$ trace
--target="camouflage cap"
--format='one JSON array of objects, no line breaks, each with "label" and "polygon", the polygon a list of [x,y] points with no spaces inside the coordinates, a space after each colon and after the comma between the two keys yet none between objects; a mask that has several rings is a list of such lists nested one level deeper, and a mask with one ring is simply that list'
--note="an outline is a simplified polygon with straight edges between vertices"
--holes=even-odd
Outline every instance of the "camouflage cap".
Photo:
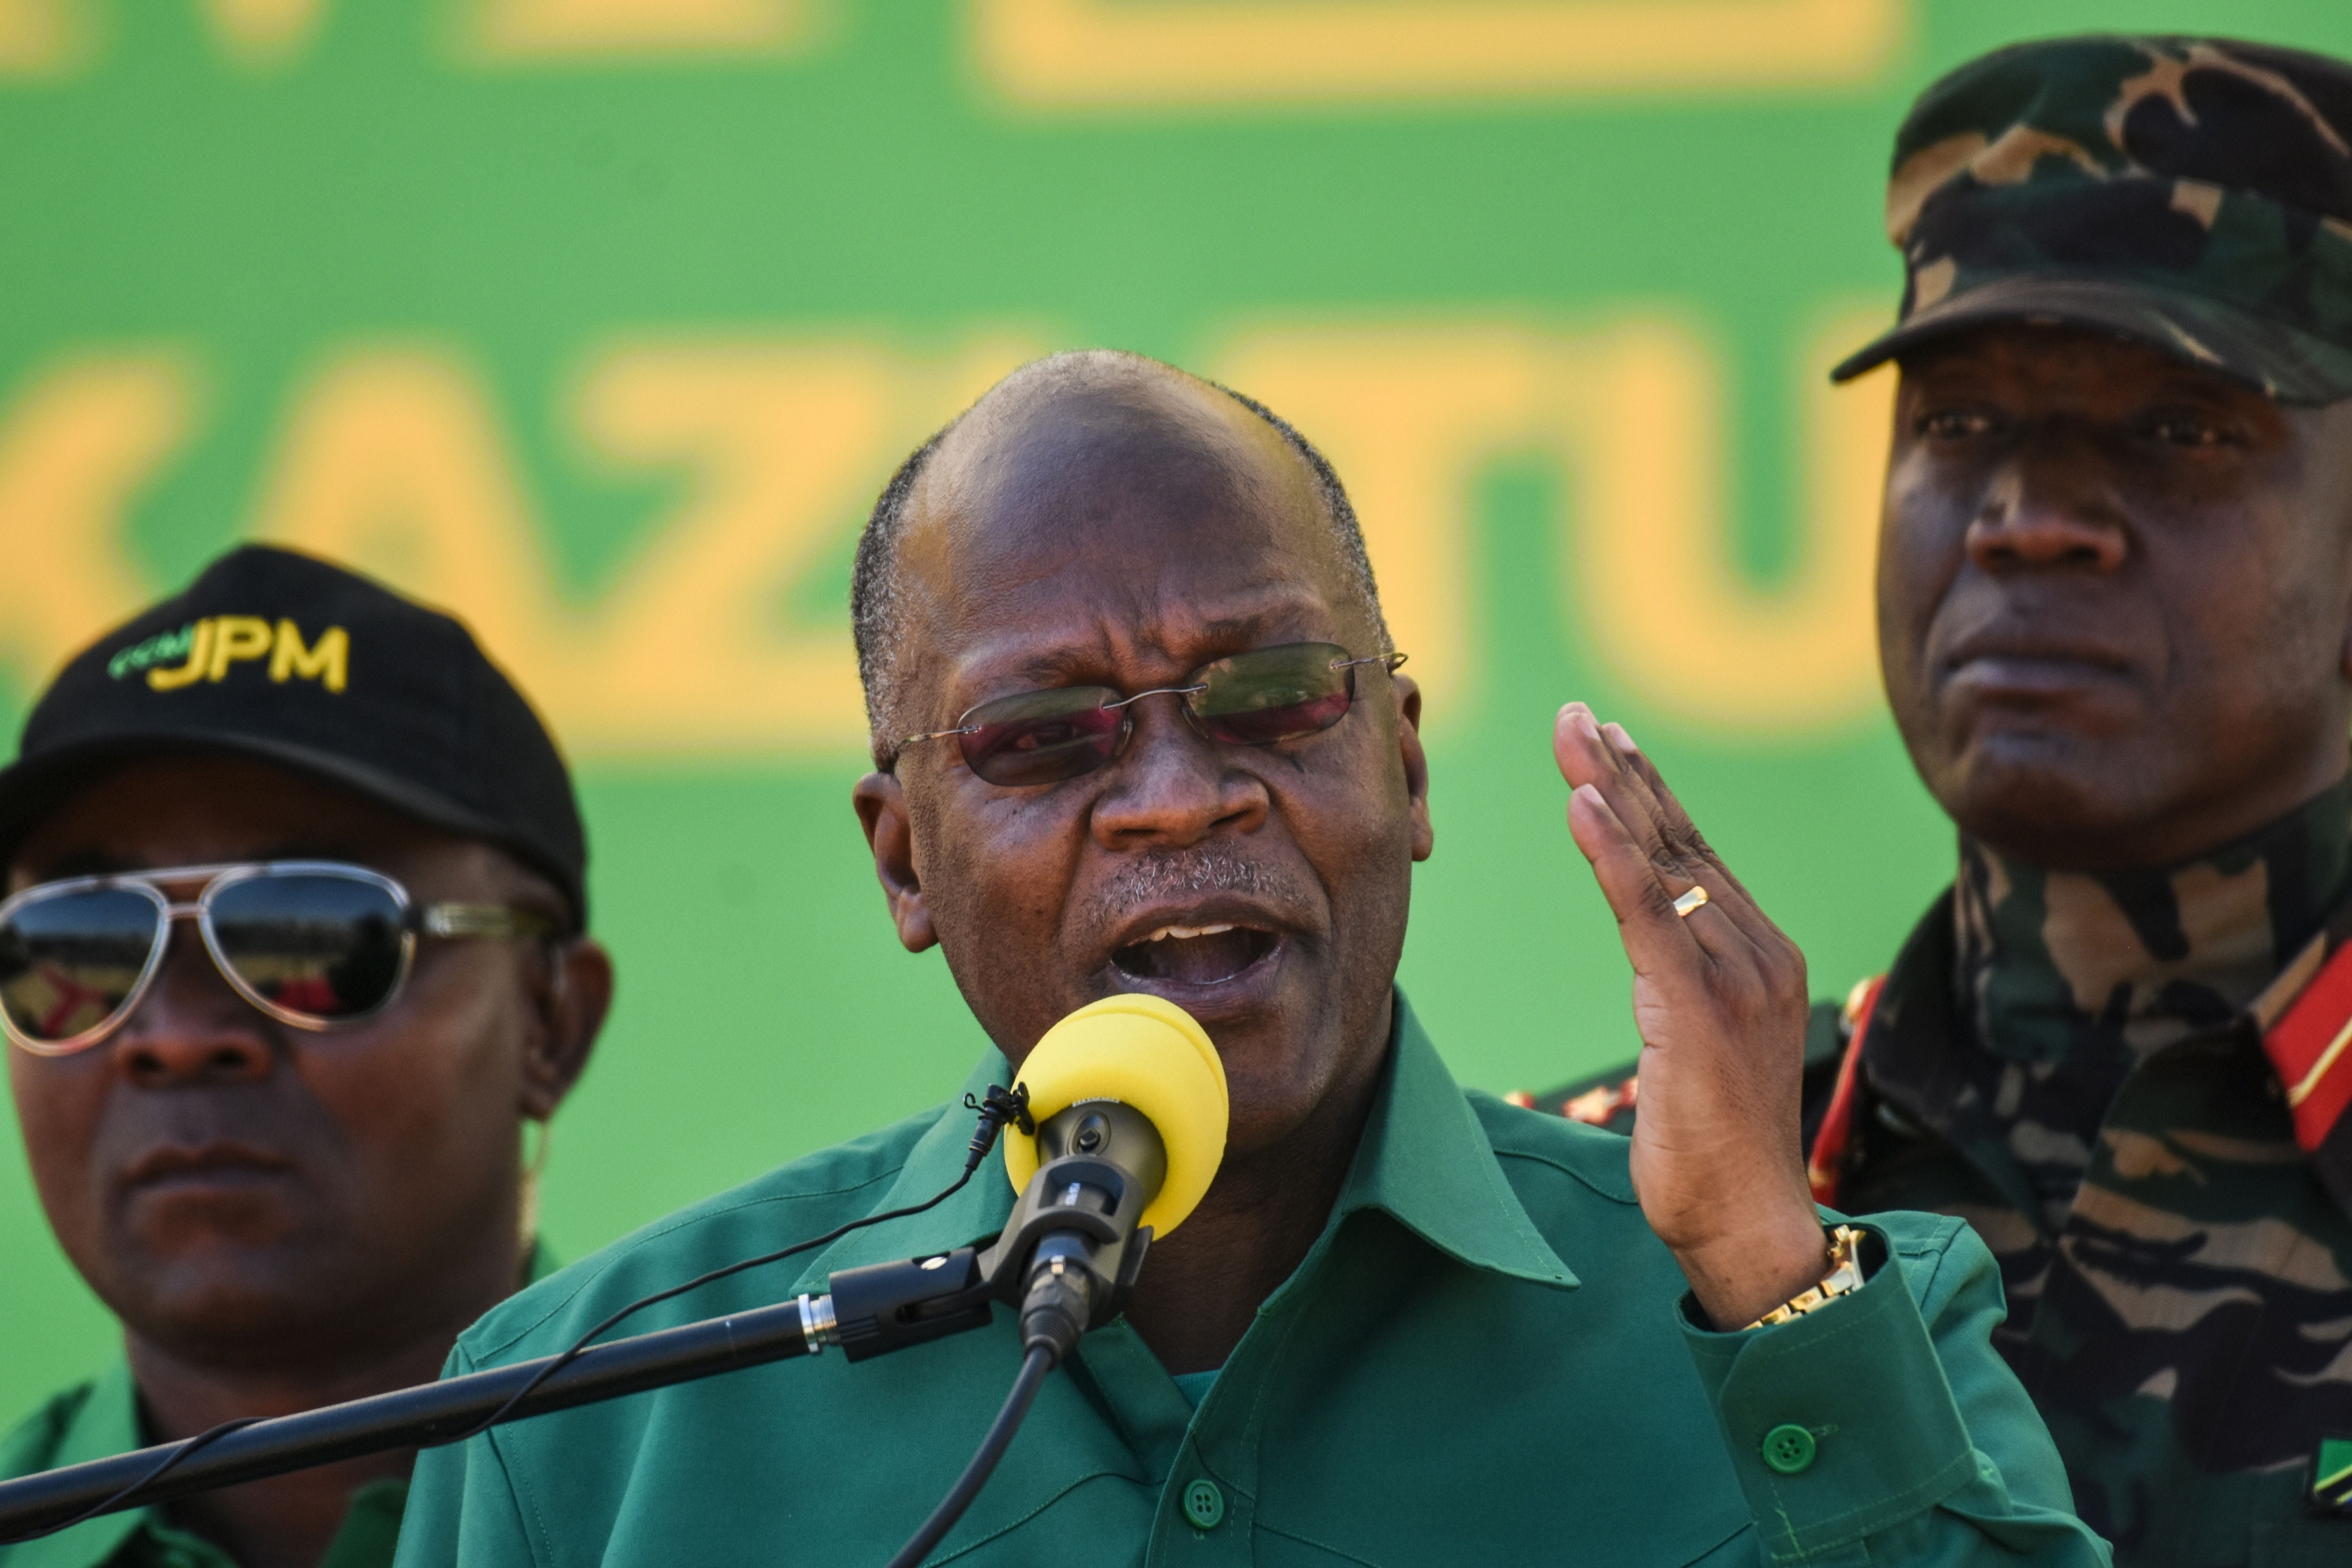
[{"label": "camouflage cap", "polygon": [[1979,323],[2028,321],[2114,331],[2244,379],[2284,404],[2323,404],[2352,395],[2352,65],[2313,54],[2228,40],[2167,37],[2089,36],[2015,45],[1963,66],[1927,89],[1898,131],[1886,203],[1888,233],[1906,258],[1906,282],[1897,326],[1834,369],[1843,381],[1927,342]]}]

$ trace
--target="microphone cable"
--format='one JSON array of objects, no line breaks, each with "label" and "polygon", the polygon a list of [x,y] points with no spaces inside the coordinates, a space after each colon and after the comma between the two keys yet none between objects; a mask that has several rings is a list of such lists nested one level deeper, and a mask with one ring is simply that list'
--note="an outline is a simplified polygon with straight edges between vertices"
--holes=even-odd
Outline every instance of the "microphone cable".
[{"label": "microphone cable", "polygon": [[165,1474],[211,1443],[234,1432],[259,1423],[263,1417],[245,1417],[221,1423],[177,1443],[152,1468],[110,1496],[62,1521],[37,1530],[0,1539],[0,1545],[13,1545],[62,1532],[121,1507],[160,1480]]},{"label": "microphone cable", "polygon": [[[919,1215],[939,1205],[967,1185],[1008,1121],[1028,1133],[1034,1131],[1024,1086],[1008,1090],[992,1084],[983,1099],[966,1093],[962,1104],[979,1114],[961,1173],[950,1184],[923,1202],[853,1220],[809,1240],[715,1268],[683,1283],[642,1297],[619,1309],[582,1335],[484,1420],[432,1446],[438,1447],[466,1441],[505,1421],[523,1401],[610,1329],[642,1310],[728,1277],[824,1246],[861,1228]],[[102,1500],[60,1522],[7,1539],[6,1545],[55,1534],[129,1505],[184,1460],[218,1439],[264,1418],[249,1417],[227,1421],[175,1443],[149,1470]],[[1016,1427],[1035,1391],[1034,1381],[1012,1423]],[[973,1491],[993,1466],[995,1455],[973,1482]]]},{"label": "microphone cable", "polygon": [[979,1113],[979,1122],[970,1142],[963,1171],[951,1184],[920,1203],[849,1221],[814,1238],[715,1268],[683,1283],[646,1295],[620,1308],[573,1342],[488,1417],[436,1447],[466,1441],[505,1421],[520,1403],[615,1325],[642,1310],[733,1275],[830,1244],[860,1228],[919,1215],[939,1205],[967,1185],[1008,1121],[1028,1133],[1035,1127],[1028,1113],[1026,1088],[1017,1087],[1010,1091],[992,1085],[984,1100],[964,1096],[965,1107]]},{"label": "microphone cable", "polygon": [[992,1472],[1029,1410],[1046,1375],[1055,1368],[1060,1356],[1050,1342],[1032,1342],[1011,1390],[976,1452],[944,1499],[904,1547],[890,1560],[887,1568],[916,1568],[963,1514]]}]

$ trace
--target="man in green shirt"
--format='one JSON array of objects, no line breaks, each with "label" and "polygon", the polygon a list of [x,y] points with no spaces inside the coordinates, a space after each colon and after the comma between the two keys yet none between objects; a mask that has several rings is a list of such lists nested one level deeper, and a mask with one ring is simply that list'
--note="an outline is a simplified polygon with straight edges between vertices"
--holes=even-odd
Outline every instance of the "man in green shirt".
[{"label": "man in green shirt", "polygon": [[[1802,960],[1704,846],[1630,739],[1571,703],[1554,732],[1573,833],[1621,920],[1653,1068],[1652,1115],[1632,1144],[1459,1089],[1394,986],[1413,865],[1433,847],[1419,694],[1388,641],[1362,542],[1336,475],[1294,430],[1256,405],[1150,360],[1092,353],[1017,372],[901,468],[868,521],[852,593],[877,766],[854,790],[892,922],[910,952],[939,946],[993,1049],[965,1085],[1005,1084],[1045,1030],[1076,1006],[1116,993],[1155,993],[1196,1016],[1215,1043],[1232,1090],[1226,1157],[1200,1208],[1151,1250],[1124,1318],[1080,1341],[934,1562],[1112,1563],[1749,1563],[1804,1559],[2101,1563],[2105,1548],[2071,1515],[2049,1440],[1986,1338],[2000,1305],[1990,1258],[1958,1222],[1893,1215],[1832,1247],[1808,1194],[1794,1133],[1806,1004]],[[400,1549],[403,1564],[885,1563],[949,1488],[1023,1358],[1018,1330],[1003,1313],[987,1329],[869,1363],[793,1362],[526,1421],[422,1458]],[[555,1352],[623,1303],[723,1265],[938,1193],[961,1170],[972,1118],[950,1106],[797,1163],[656,1225],[509,1301],[460,1339],[456,1372]],[[1001,1227],[1013,1195],[994,1167],[938,1208],[668,1300],[639,1318],[649,1328],[818,1290],[834,1269],[952,1248]],[[893,1025],[877,1004],[872,1037],[821,1048],[888,1051]]]},{"label": "man in green shirt", "polygon": [[[520,1123],[547,1121],[583,1066],[611,994],[610,962],[584,931],[584,843],[565,764],[530,707],[458,624],[324,562],[252,546],[221,558],[188,588],[100,638],[66,667],[29,715],[18,759],[0,775],[0,1026],[26,1154],[48,1219],[75,1268],[123,1323],[124,1359],[51,1399],[0,1444],[0,1478],[100,1458],[245,1418],[308,1409],[429,1379],[460,1329],[539,1269],[530,1184],[517,1156]],[[4,1568],[367,1568],[391,1561],[412,1456],[390,1453],[90,1521],[0,1551]]]}]

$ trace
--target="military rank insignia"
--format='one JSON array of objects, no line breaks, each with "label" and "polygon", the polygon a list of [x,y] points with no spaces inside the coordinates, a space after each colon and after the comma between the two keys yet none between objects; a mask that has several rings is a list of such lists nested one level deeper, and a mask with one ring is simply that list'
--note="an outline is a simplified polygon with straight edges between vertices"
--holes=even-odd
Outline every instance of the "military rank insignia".
[{"label": "military rank insignia", "polygon": [[2315,1512],[2352,1518],[2352,1436],[2326,1436],[2321,1439],[2313,1458],[2308,1493],[2309,1503]]}]

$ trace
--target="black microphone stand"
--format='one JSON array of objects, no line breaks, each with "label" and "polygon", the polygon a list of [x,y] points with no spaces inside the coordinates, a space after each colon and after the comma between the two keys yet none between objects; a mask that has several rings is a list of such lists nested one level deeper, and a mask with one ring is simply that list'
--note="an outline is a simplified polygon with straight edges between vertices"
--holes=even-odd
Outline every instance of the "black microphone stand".
[{"label": "black microphone stand", "polygon": [[[1164,1152],[1150,1123],[1124,1104],[1099,1101],[1068,1109],[1040,1129],[1041,1163],[1001,1236],[982,1246],[833,1273],[828,1292],[567,1352],[268,1420],[222,1432],[146,1481],[183,1445],[168,1444],[0,1482],[0,1543],[26,1537],[89,1514],[115,1511],[377,1452],[448,1443],[491,1426],[838,1347],[852,1363],[988,1325],[995,1300],[1021,1310],[1024,1347],[1045,1344],[1057,1363],[1082,1332],[1108,1322],[1125,1304],[1153,1234],[1136,1221],[1164,1177]],[[954,1514],[931,1521],[943,1535]]]},{"label": "black microphone stand", "polygon": [[[259,1422],[220,1436],[120,1506],[136,1507],[372,1453],[435,1444],[456,1437],[496,1413],[555,1357],[549,1357]],[[823,1347],[810,1333],[811,1297],[589,1347],[518,1403],[506,1419],[518,1419],[808,1353]],[[0,1539],[29,1533],[72,1519],[135,1482],[165,1458],[173,1445],[164,1445],[0,1482]]]}]

